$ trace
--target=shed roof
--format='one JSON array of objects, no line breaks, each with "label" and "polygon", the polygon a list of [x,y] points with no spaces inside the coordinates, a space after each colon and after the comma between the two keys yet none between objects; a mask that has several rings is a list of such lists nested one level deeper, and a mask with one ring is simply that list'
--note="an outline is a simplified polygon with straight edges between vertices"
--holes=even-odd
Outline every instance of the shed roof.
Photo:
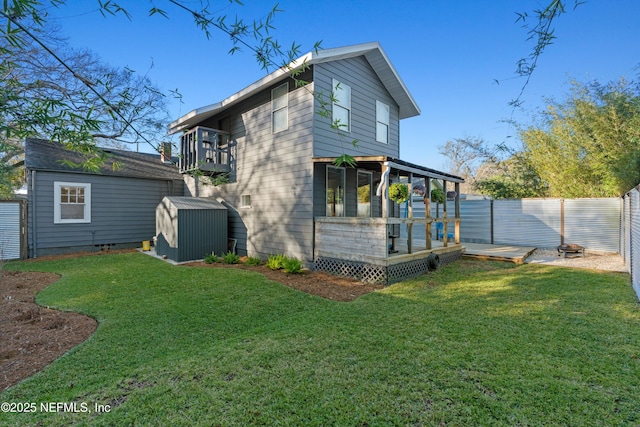
[{"label": "shed roof", "polygon": [[[82,163],[84,159],[81,153],[69,150],[59,143],[38,139],[28,138],[25,142],[25,168],[32,170],[38,170],[74,173],[151,179],[174,180],[182,180],[182,176],[175,165],[162,163],[159,155],[106,148],[104,150],[108,156],[98,173],[86,171],[81,168],[75,168],[62,162],[64,159],[76,163]],[[117,161],[122,167],[114,170],[113,165]]]},{"label": "shed roof", "polygon": [[399,106],[399,118],[402,119],[415,116],[420,114],[420,110],[407,88],[378,42],[371,42],[355,45],[309,52],[293,62],[286,68],[280,68],[222,101],[195,109],[176,120],[169,125],[169,133],[172,134],[189,128],[231,106],[246,99],[267,87],[289,77],[291,69],[299,68],[305,65],[310,65],[362,56],[367,60],[393,98]]},{"label": "shed roof", "polygon": [[219,202],[213,199],[207,198],[200,198],[177,196],[165,196],[163,203],[167,202],[170,203],[179,210],[227,210],[227,208]]}]

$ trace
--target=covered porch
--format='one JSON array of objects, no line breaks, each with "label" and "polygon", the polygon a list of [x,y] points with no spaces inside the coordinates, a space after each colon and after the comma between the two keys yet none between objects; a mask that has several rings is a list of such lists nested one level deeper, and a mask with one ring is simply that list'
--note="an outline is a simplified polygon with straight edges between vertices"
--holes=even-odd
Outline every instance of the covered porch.
[{"label": "covered porch", "polygon": [[[334,166],[332,158],[314,158],[316,170],[322,177],[322,166],[326,168],[323,187],[316,183],[316,188],[324,188],[326,209],[324,215],[316,209],[314,240],[314,259],[316,268],[327,272],[355,277],[367,282],[388,284],[421,274],[440,265],[455,261],[461,257],[460,230],[459,184],[464,182],[462,178],[410,163],[382,156],[370,157],[356,157],[357,164],[356,171],[342,172],[347,169]],[[455,212],[448,212],[445,202],[439,216],[432,217],[430,197],[433,189],[455,201]],[[389,199],[389,187],[395,183],[407,185],[408,194],[402,216],[399,204]],[[420,203],[425,203],[424,217],[413,217],[414,195],[419,195]],[[400,239],[400,227],[406,227],[406,238]],[[422,232],[414,232],[415,224],[420,224]],[[345,179],[346,175],[357,176],[354,180]]]}]

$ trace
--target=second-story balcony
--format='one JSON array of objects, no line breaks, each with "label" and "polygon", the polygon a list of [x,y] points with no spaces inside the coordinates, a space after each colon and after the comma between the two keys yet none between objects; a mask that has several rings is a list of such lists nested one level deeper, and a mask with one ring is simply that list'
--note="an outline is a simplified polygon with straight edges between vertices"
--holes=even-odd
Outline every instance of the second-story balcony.
[{"label": "second-story balcony", "polygon": [[181,137],[181,142],[180,159],[179,164],[181,173],[187,173],[199,170],[208,174],[212,174],[230,171],[230,163],[231,157],[230,152],[229,133],[219,130],[202,127],[196,127],[185,132]]}]

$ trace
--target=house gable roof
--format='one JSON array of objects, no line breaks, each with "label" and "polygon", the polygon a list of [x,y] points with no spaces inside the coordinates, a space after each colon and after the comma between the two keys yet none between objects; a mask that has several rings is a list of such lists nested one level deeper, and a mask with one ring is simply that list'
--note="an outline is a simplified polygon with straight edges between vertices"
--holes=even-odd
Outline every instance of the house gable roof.
[{"label": "house gable roof", "polygon": [[[76,168],[62,163],[63,159],[76,163],[82,163],[84,159],[82,154],[74,151],[68,150],[61,144],[39,139],[28,138],[25,142],[25,168],[33,170],[114,176],[150,179],[173,180],[183,180],[175,165],[162,163],[159,155],[112,149],[104,149],[108,157],[97,173],[86,171],[81,168]],[[113,169],[114,162],[118,162],[122,168]]]},{"label": "house gable roof", "polygon": [[[367,60],[383,84],[399,106],[399,118],[402,119],[415,116],[420,114],[420,110],[407,88],[378,42],[373,42],[357,45],[321,50],[308,53],[290,64],[293,69],[306,65],[312,65],[362,56]],[[172,134],[193,127],[198,123],[217,114],[221,111],[259,92],[268,86],[285,79],[289,76],[289,71],[284,68],[280,68],[254,83],[220,102],[208,105],[191,111],[170,124],[168,131]]]}]

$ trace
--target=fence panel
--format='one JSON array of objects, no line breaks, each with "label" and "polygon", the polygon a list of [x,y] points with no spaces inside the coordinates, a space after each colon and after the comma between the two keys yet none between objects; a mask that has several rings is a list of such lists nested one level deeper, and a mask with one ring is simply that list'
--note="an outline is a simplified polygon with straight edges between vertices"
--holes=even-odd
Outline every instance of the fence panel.
[{"label": "fence panel", "polygon": [[501,244],[531,246],[542,248],[553,248],[560,244],[560,231],[561,227],[560,218],[560,199],[523,199],[519,200],[494,200],[494,244]]},{"label": "fence panel", "polygon": [[621,247],[620,243],[621,217],[621,198],[587,198],[583,199],[564,199],[564,243],[572,243],[581,245],[593,251],[610,252],[619,252]]},{"label": "fence panel", "polygon": [[640,299],[640,193],[637,188],[630,191],[630,203],[631,223],[630,227],[631,231],[630,253],[631,263],[631,275],[633,288]]},{"label": "fence panel", "polygon": [[0,260],[9,260],[21,258],[23,242],[22,237],[22,202],[18,201],[0,201]]},{"label": "fence panel", "polygon": [[461,240],[465,242],[491,244],[491,235],[492,225],[491,220],[492,200],[469,200],[461,202],[460,207],[462,220],[460,228]]},{"label": "fence panel", "polygon": [[627,271],[631,271],[631,251],[630,247],[631,241],[631,219],[630,204],[631,198],[628,193],[623,200],[623,212],[622,214],[623,218],[622,222],[623,226],[621,230],[621,239],[623,243],[621,250],[621,254],[625,260],[625,264]]}]

